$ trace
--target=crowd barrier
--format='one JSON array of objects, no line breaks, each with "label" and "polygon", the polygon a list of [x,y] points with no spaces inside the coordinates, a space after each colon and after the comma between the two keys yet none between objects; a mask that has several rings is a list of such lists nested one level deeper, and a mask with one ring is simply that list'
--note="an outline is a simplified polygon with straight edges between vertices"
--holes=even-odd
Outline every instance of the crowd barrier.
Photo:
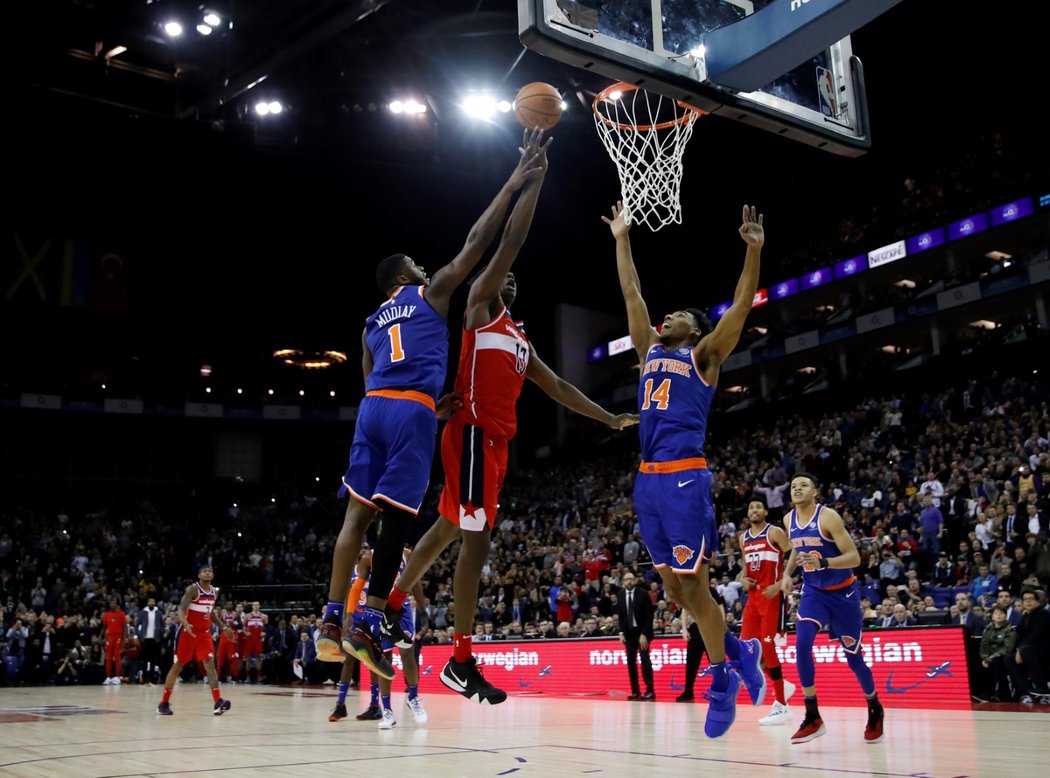
[{"label": "crowd barrier", "polygon": [[[474,653],[488,681],[512,695],[539,695],[564,698],[595,697],[623,698],[630,693],[625,650],[617,639],[597,639],[502,641],[474,643]],[[873,672],[880,698],[887,707],[951,709],[970,709],[971,703],[963,631],[961,627],[930,627],[865,632],[863,640],[866,660]],[[839,644],[820,633],[814,648],[818,693],[822,705],[860,706],[865,703]],[[658,701],[670,702],[681,693],[685,683],[686,642],[678,636],[656,637],[649,649]],[[425,693],[452,693],[437,678],[452,651],[451,645],[425,645],[421,662],[421,691]],[[786,679],[800,686],[796,665],[795,634],[790,634],[777,646]],[[696,682],[696,693],[707,688],[709,682],[703,677]],[[395,656],[395,665],[400,670],[400,658]],[[700,672],[707,666],[706,657]]]}]

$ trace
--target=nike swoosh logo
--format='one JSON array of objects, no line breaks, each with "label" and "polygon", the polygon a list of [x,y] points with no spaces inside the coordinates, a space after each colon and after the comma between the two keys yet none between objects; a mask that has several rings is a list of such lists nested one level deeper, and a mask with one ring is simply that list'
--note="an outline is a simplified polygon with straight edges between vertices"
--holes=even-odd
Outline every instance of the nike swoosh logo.
[{"label": "nike swoosh logo", "polygon": [[458,677],[452,670],[448,670],[448,676],[460,686],[465,689],[467,684],[465,680]]},{"label": "nike swoosh logo", "polygon": [[846,595],[846,597],[847,599],[851,597],[855,594],[855,591],[851,591],[850,593]]},{"label": "nike swoosh logo", "polygon": [[691,480],[683,481],[679,481],[677,485],[678,485],[679,489],[695,481],[695,479],[689,479]]}]

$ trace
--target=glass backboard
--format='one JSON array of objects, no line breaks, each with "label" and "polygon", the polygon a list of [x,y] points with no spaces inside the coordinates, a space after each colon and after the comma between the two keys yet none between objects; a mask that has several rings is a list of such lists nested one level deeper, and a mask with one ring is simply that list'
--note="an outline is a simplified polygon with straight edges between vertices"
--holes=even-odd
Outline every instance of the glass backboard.
[{"label": "glass backboard", "polygon": [[775,2],[799,4],[810,0],[519,0],[519,35],[525,47],[571,65],[672,97],[709,113],[737,120],[838,154],[857,157],[870,147],[862,67],[853,55],[848,36],[807,58],[761,88],[745,92],[723,86],[709,79],[702,46],[706,35],[748,17]]}]

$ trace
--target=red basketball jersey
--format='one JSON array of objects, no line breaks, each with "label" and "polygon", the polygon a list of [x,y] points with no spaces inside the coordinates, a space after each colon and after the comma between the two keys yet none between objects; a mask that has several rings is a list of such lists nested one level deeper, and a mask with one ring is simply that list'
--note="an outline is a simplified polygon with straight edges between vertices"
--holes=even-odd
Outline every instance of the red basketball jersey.
[{"label": "red basketball jersey", "polygon": [[261,613],[249,613],[245,620],[246,629],[250,638],[255,639],[260,639],[263,635],[265,623],[263,614]]},{"label": "red basketball jersey", "polygon": [[753,535],[750,527],[744,532],[742,540],[742,554],[744,562],[746,575],[756,581],[757,585],[760,589],[767,587],[780,581],[783,571],[783,552],[773,543],[768,538],[772,525],[767,524],[757,535]]},{"label": "red basketball jersey", "polygon": [[460,358],[455,390],[463,395],[464,407],[458,412],[467,414],[470,423],[483,429],[491,435],[511,439],[516,433],[516,403],[521,392],[530,355],[530,347],[521,324],[514,321],[506,308],[492,322],[473,330],[464,325]]},{"label": "red basketball jersey", "polygon": [[217,597],[218,589],[214,587],[209,591],[204,590],[199,583],[195,583],[197,592],[188,609],[187,618],[194,631],[198,633],[208,632],[212,621],[211,616]]}]

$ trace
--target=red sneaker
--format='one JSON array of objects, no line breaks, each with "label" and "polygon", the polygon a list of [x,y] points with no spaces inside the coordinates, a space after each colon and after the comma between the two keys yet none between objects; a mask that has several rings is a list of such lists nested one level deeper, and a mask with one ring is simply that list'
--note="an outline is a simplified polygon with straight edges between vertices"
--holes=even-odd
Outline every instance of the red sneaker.
[{"label": "red sneaker", "polygon": [[884,708],[880,704],[875,707],[869,707],[869,712],[867,724],[864,733],[864,737],[867,744],[875,744],[881,742],[884,734],[883,730]]},{"label": "red sneaker", "polygon": [[341,645],[342,633],[342,626],[327,622],[322,624],[315,641],[318,660],[328,662],[341,662],[346,658]]},{"label": "red sneaker", "polygon": [[791,743],[796,744],[805,743],[813,740],[826,734],[826,729],[821,718],[817,717],[811,717],[807,715],[800,727],[791,738]]}]

